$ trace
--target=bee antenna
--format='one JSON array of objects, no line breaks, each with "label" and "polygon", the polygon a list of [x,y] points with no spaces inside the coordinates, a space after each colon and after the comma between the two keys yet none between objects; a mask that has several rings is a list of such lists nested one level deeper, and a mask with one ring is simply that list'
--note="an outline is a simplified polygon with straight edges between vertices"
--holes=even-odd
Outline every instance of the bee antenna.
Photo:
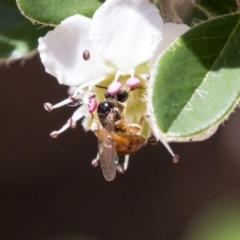
[{"label": "bee antenna", "polygon": [[95,87],[105,89],[107,89],[107,87],[99,85],[95,85]]}]

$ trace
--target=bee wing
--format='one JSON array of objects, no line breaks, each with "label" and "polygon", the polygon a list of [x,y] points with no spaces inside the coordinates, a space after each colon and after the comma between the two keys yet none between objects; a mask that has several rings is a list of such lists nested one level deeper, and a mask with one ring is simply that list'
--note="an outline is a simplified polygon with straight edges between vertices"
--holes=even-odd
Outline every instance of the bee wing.
[{"label": "bee wing", "polygon": [[[116,144],[114,138],[114,132],[115,128],[114,123],[111,119],[107,119],[107,123],[105,127],[99,126],[99,138],[98,136],[99,142],[99,155],[101,166],[103,173],[104,176],[107,181],[111,181],[115,179],[116,173],[118,160],[118,156],[116,150]],[[109,118],[111,117],[110,115]]]}]

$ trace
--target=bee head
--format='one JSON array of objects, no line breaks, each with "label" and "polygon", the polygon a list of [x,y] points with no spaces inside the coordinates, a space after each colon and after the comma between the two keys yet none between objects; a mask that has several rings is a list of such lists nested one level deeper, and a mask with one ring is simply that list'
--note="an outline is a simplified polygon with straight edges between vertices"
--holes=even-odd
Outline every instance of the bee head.
[{"label": "bee head", "polygon": [[105,98],[108,99],[115,99],[120,102],[122,103],[126,101],[128,99],[128,95],[129,96],[127,91],[125,90],[119,90],[116,94],[112,95],[106,91],[105,94]]},{"label": "bee head", "polygon": [[106,101],[99,103],[97,111],[98,115],[101,115],[108,114],[114,106],[115,106],[113,102],[109,101]]},{"label": "bee head", "polygon": [[116,106],[114,101],[108,100],[99,103],[97,110],[97,114],[100,121],[103,127],[104,125],[105,127],[107,120],[108,118],[109,120],[109,115],[113,122],[114,122],[120,119],[121,119],[121,110]]}]

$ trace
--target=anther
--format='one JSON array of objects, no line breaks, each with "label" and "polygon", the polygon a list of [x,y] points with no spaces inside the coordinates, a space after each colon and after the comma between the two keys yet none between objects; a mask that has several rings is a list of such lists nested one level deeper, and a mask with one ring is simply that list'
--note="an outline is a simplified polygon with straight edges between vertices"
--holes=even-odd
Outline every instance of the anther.
[{"label": "anther", "polygon": [[68,121],[68,123],[71,129],[72,128],[73,129],[77,127],[77,125],[76,121],[74,121],[71,117]]},{"label": "anther", "polygon": [[50,137],[55,138],[57,138],[59,134],[57,133],[59,132],[53,131],[50,135]]},{"label": "anther", "polygon": [[180,161],[180,157],[176,154],[175,155],[173,158],[173,163],[178,163]]},{"label": "anther", "polygon": [[52,104],[50,103],[44,103],[44,109],[49,112],[53,111],[52,110]]},{"label": "anther", "polygon": [[97,107],[97,103],[95,95],[93,96],[89,99],[89,107],[88,105],[89,109],[89,113],[93,113]]},{"label": "anther", "polygon": [[127,85],[132,89],[136,88],[140,83],[140,80],[136,77],[130,77],[132,78],[128,78],[126,82]]},{"label": "anther", "polygon": [[121,82],[117,81],[113,81],[108,87],[107,92],[112,95],[115,95],[121,88],[123,84]]},{"label": "anther", "polygon": [[90,54],[88,50],[84,50],[83,53],[83,59],[86,61],[90,59]]}]

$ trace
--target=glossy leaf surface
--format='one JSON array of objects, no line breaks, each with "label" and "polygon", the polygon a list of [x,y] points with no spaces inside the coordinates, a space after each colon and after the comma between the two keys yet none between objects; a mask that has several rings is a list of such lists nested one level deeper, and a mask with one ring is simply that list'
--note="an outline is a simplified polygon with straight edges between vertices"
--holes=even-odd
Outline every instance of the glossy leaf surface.
[{"label": "glossy leaf surface", "polygon": [[51,26],[57,25],[63,20],[70,16],[77,14],[81,14],[87,17],[92,17],[96,9],[101,5],[104,0],[37,0],[39,1],[33,0],[17,0],[18,6],[24,15],[32,21],[40,23],[47,25],[53,25]]},{"label": "glossy leaf surface", "polygon": [[165,52],[160,59],[157,64],[151,80],[153,85],[151,92],[151,103],[154,108],[153,114],[158,126],[167,137],[176,138],[185,138],[194,136],[201,133],[225,120],[232,111],[238,102],[240,90],[240,14],[233,14],[231,15],[217,18],[194,27],[171,45]]}]

